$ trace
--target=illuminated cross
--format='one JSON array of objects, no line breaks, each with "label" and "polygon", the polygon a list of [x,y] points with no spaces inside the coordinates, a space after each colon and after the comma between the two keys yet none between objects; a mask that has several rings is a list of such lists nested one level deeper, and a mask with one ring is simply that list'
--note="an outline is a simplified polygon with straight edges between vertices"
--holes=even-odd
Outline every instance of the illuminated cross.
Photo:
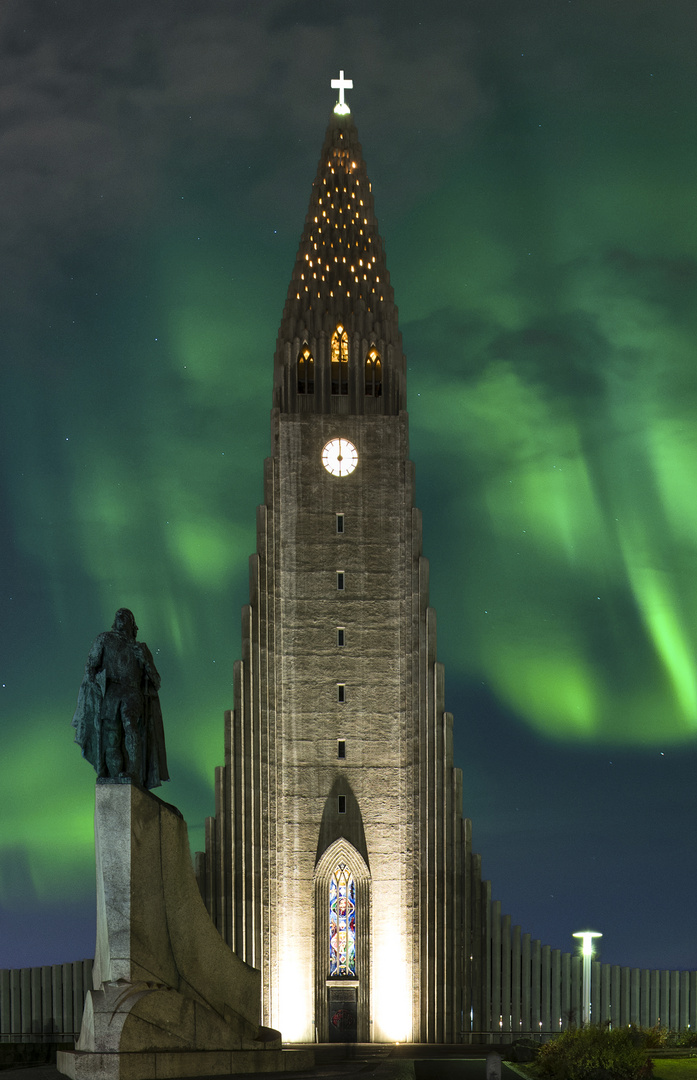
[{"label": "illuminated cross", "polygon": [[341,69],[339,79],[331,79],[331,87],[335,89],[339,89],[339,101],[335,107],[334,112],[341,114],[350,113],[349,108],[344,99],[344,89],[353,89],[353,85],[352,80],[344,79],[344,71]]}]

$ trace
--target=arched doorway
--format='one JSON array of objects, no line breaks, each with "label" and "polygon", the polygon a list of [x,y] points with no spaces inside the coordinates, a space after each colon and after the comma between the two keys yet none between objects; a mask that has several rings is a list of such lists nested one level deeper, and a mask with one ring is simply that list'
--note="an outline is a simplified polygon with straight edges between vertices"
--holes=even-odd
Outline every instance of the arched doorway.
[{"label": "arched doorway", "polygon": [[326,849],[316,864],[314,892],[315,906],[315,969],[316,995],[315,1022],[318,1041],[370,1041],[371,923],[371,885],[369,869],[359,851],[345,838],[339,838]]}]

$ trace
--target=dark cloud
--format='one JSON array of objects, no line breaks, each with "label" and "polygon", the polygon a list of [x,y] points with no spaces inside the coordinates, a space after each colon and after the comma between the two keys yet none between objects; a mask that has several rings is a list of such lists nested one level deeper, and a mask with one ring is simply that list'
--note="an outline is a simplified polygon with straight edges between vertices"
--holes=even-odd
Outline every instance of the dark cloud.
[{"label": "dark cloud", "polygon": [[[385,155],[404,161],[409,131],[423,129],[428,137],[457,133],[479,107],[479,95],[470,71],[462,61],[465,22],[439,21],[417,37],[379,15],[346,15],[328,25],[309,11],[303,20],[289,3],[223,6],[212,1],[191,7],[180,3],[98,9],[80,2],[56,6],[38,0],[5,7],[0,34],[0,170],[3,176],[3,198],[0,210],[0,251],[6,275],[19,291],[56,271],[58,260],[81,248],[84,240],[142,228],[155,206],[179,183],[204,188],[232,178],[256,213],[268,212],[269,202],[284,206],[287,191],[298,187],[297,143],[327,121],[327,83],[339,61],[354,75],[357,100],[380,102],[364,129],[370,135],[390,129],[393,135]],[[300,159],[307,176],[317,154],[314,140]],[[309,56],[315,76],[307,78]]]}]

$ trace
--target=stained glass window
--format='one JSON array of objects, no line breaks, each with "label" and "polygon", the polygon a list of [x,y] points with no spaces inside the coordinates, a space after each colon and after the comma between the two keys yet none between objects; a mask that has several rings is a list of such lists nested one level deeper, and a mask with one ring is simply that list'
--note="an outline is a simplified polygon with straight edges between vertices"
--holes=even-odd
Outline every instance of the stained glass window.
[{"label": "stained glass window", "polygon": [[330,975],[331,976],[355,976],[356,970],[355,937],[355,881],[345,864],[339,864],[331,878],[329,890]]}]

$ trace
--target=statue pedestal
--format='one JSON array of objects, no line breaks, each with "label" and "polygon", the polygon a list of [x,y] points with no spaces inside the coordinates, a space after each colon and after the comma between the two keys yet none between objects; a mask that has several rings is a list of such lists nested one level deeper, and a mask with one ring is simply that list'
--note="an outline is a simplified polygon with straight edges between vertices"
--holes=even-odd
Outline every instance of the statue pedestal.
[{"label": "statue pedestal", "polygon": [[282,1051],[280,1033],[259,1025],[261,1001],[260,972],[246,965],[222,941],[202,903],[191,864],[186,824],[176,810],[143,789],[129,783],[99,782],[96,789],[95,829],[97,870],[97,938],[92,990],[87,997],[76,1051],[58,1052],[57,1069],[74,1080],[144,1080],[306,1069],[315,1061],[312,1051]]}]

